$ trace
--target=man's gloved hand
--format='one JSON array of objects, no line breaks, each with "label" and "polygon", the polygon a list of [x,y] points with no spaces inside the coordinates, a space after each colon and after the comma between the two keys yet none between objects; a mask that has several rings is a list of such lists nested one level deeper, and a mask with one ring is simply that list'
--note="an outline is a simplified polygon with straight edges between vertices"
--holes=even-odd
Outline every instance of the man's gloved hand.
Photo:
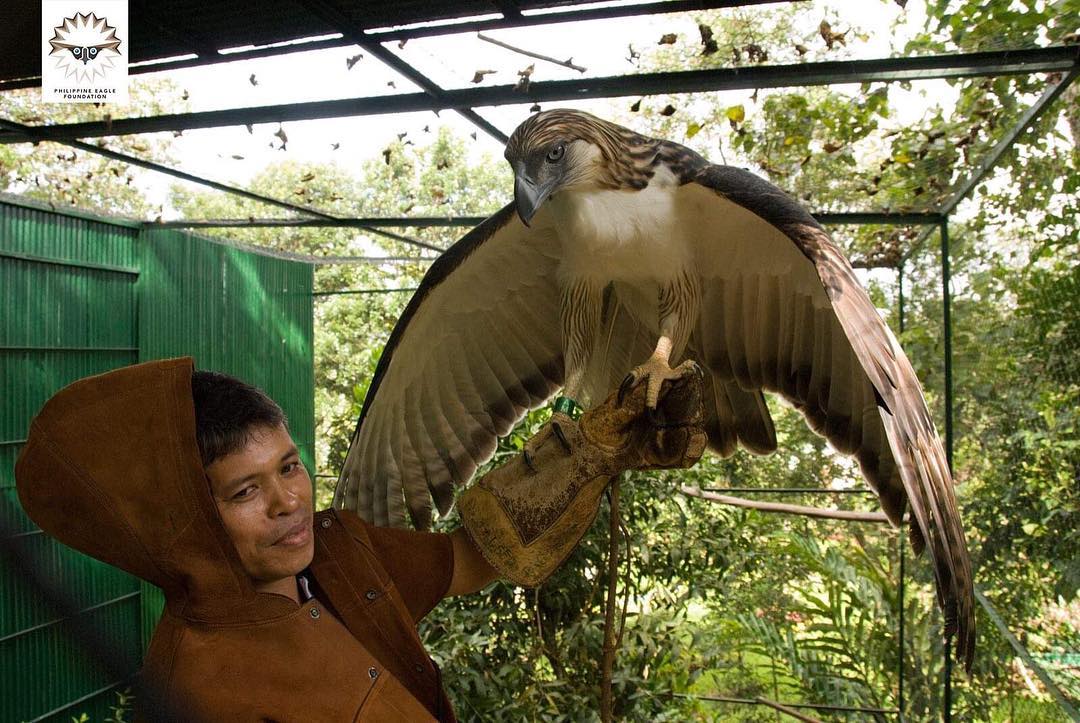
[{"label": "man's gloved hand", "polygon": [[520,457],[487,474],[462,495],[458,502],[464,526],[478,549],[503,578],[525,586],[538,586],[562,564],[595,519],[601,495],[614,476],[631,469],[688,468],[704,453],[707,439],[703,427],[703,378],[700,372],[664,384],[656,410],[645,410],[645,384],[639,384],[620,401],[614,392],[601,404],[583,414],[579,422],[566,422],[536,451],[530,468]]}]

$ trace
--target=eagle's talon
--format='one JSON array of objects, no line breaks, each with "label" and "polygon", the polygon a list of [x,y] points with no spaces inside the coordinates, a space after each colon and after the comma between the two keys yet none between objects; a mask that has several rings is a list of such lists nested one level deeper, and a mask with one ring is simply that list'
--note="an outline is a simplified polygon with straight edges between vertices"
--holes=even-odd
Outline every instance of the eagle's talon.
[{"label": "eagle's talon", "polygon": [[572,448],[567,439],[559,423],[552,420],[551,425],[552,431],[565,451],[568,455],[572,453]]},{"label": "eagle's talon", "polygon": [[639,381],[645,381],[647,385],[645,407],[649,410],[656,410],[665,382],[674,382],[692,375],[697,375],[704,381],[704,373],[701,367],[692,360],[688,359],[679,364],[675,368],[671,368],[666,360],[662,356],[654,355],[633,370],[624,381],[624,386],[628,379]]},{"label": "eagle's talon", "polygon": [[530,473],[535,474],[537,471],[531,455],[528,450],[523,448],[522,453],[522,459],[524,463],[530,472]]},{"label": "eagle's talon", "polygon": [[671,371],[675,373],[670,378],[675,379],[684,378],[692,373],[699,377],[703,382],[705,377],[704,372],[701,366],[691,359],[686,359]]},{"label": "eagle's talon", "polygon": [[637,382],[636,375],[632,372],[626,375],[620,385],[617,396],[617,400],[618,406],[622,406],[626,396]]}]

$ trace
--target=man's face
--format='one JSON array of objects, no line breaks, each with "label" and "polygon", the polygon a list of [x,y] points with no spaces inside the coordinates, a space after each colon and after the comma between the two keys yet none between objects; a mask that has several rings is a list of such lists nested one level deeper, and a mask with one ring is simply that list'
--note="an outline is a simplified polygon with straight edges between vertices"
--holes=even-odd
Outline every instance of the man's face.
[{"label": "man's face", "polygon": [[300,461],[297,449],[287,429],[281,426],[258,428],[242,450],[215,460],[206,469],[220,516],[245,569],[259,590],[283,591],[296,590],[292,578],[311,562],[314,550],[312,523],[312,490],[309,475]]}]

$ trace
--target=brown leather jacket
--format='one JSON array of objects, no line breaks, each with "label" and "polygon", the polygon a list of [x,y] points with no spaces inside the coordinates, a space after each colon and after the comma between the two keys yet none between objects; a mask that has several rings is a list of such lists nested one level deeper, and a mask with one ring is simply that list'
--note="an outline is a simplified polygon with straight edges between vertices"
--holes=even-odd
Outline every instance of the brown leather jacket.
[{"label": "brown leather jacket", "polygon": [[310,571],[315,599],[301,605],[281,595],[255,592],[217,514],[197,449],[190,384],[192,360],[180,359],[142,364],[78,381],[53,397],[35,419],[15,469],[19,496],[29,516],[46,531],[68,545],[162,587],[167,605],[144,660],[143,679],[159,699],[142,707],[140,716],[154,720],[196,717],[209,721],[392,721],[455,720],[437,670],[421,644],[414,625],[445,595],[453,570],[452,546],[447,536],[371,527],[349,512],[326,510],[315,515],[316,548]]}]

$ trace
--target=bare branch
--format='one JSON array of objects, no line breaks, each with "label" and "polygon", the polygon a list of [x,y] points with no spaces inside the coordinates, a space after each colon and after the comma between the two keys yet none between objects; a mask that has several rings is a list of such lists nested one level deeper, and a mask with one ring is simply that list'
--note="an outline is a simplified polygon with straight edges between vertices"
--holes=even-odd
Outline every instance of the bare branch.
[{"label": "bare branch", "polygon": [[682,494],[703,499],[717,503],[769,512],[793,514],[819,518],[878,523],[889,523],[887,516],[880,512],[860,512],[820,508],[780,503],[756,501],[703,491],[699,488],[683,485],[679,490]]},{"label": "bare branch", "polygon": [[485,35],[481,33],[477,33],[477,37],[482,40],[526,56],[548,62],[578,71],[580,73],[585,73],[587,69],[581,66],[575,65],[572,57],[564,61],[513,46]]},{"label": "bare branch", "polygon": [[824,723],[819,719],[803,714],[789,707],[782,704],[759,696],[756,701],[761,704],[786,714],[796,719],[805,723]]}]

